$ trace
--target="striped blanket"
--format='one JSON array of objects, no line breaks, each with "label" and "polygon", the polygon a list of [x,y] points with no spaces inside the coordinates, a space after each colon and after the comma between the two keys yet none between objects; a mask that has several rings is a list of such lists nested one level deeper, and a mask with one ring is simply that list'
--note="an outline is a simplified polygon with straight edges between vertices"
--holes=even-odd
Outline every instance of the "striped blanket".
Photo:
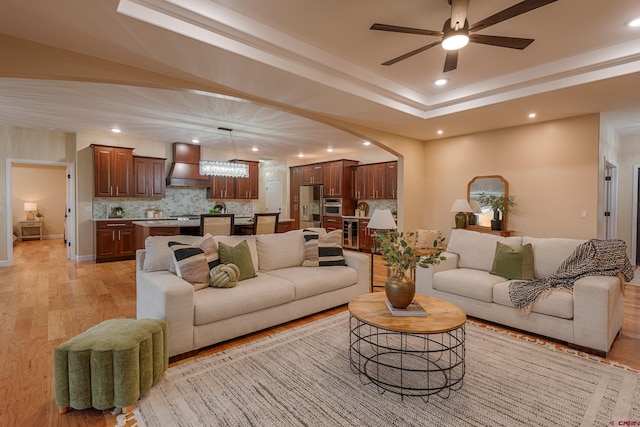
[{"label": "striped blanket", "polygon": [[619,276],[621,281],[628,282],[634,277],[634,272],[626,253],[626,243],[621,240],[604,240],[592,239],[579,245],[576,249],[559,267],[556,272],[545,278],[528,281],[515,281],[510,283],[509,288],[510,299],[516,308],[523,314],[530,313],[536,300],[547,295],[552,292],[558,290],[572,292],[574,281],[586,276]]}]

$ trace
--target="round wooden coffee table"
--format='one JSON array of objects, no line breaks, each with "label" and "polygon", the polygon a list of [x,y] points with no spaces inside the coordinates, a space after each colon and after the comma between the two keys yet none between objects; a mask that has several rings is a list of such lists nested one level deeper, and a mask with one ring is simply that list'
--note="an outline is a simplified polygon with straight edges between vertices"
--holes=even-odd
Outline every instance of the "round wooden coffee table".
[{"label": "round wooden coffee table", "polygon": [[352,370],[364,378],[363,383],[374,383],[381,394],[387,391],[398,394],[403,398],[407,396],[416,396],[427,397],[433,394],[439,394],[443,397],[448,397],[451,390],[459,389],[462,385],[465,372],[465,331],[466,315],[460,308],[449,302],[433,297],[422,295],[415,295],[414,302],[418,303],[427,313],[425,317],[411,316],[393,316],[386,304],[386,295],[380,292],[361,295],[351,300],[348,306],[350,314],[350,362]]}]

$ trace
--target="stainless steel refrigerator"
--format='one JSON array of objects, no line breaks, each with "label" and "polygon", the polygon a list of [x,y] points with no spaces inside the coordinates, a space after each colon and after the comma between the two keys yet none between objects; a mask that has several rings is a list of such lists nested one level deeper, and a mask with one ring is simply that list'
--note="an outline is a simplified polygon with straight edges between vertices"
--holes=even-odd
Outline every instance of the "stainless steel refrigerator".
[{"label": "stainless steel refrigerator", "polygon": [[322,227],[322,208],[323,198],[322,200],[323,190],[322,185],[304,185],[300,187],[300,228]]}]

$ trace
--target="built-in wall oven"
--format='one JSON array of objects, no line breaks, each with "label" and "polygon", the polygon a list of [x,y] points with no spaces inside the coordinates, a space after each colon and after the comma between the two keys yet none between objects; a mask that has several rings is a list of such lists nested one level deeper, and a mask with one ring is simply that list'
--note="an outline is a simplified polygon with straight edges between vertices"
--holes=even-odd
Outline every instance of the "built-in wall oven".
[{"label": "built-in wall oven", "polygon": [[359,249],[359,220],[355,218],[351,218],[343,217],[343,242],[342,247],[350,249]]},{"label": "built-in wall oven", "polygon": [[323,216],[335,216],[342,217],[342,200],[338,198],[325,198],[323,202]]}]

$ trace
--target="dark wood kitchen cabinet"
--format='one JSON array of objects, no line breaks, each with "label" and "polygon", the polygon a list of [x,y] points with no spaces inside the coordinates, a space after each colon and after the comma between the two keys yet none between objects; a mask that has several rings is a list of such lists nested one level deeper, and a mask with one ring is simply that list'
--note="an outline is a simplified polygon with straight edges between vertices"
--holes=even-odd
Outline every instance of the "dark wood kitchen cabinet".
[{"label": "dark wood kitchen cabinet", "polygon": [[352,168],[357,165],[357,161],[345,160],[340,160],[323,164],[323,194],[325,198],[328,197],[338,198],[349,197],[352,185],[352,176],[351,172]]},{"label": "dark wood kitchen cabinet", "polygon": [[231,199],[235,198],[235,183],[234,178],[230,177],[216,176],[210,176],[210,187],[207,188],[207,197],[210,199]]},{"label": "dark wood kitchen cabinet", "polygon": [[135,228],[131,220],[112,220],[107,221],[100,221],[96,222],[96,263],[114,261],[135,259],[136,244],[135,237]]},{"label": "dark wood kitchen cabinet", "polygon": [[134,197],[143,198],[163,198],[165,194],[165,158],[157,158],[137,156],[133,156],[134,172]]},{"label": "dark wood kitchen cabinet", "polygon": [[215,200],[220,199],[258,199],[259,193],[259,162],[240,160],[231,160],[234,162],[247,164],[249,169],[249,178],[238,178],[218,176],[210,176],[210,186],[207,190],[207,198]]},{"label": "dark wood kitchen cabinet", "polygon": [[302,166],[302,177],[303,185],[307,185],[322,184],[323,182],[323,164],[312,164],[310,165],[306,165]]},{"label": "dark wood kitchen cabinet", "polygon": [[302,184],[302,166],[290,167],[290,218],[293,220],[292,229],[299,229],[300,225],[300,187]]},{"label": "dark wood kitchen cabinet", "polygon": [[387,162],[363,165],[357,166],[352,173],[354,182],[352,188],[352,198],[357,199],[397,199],[397,161]]},{"label": "dark wood kitchen cabinet", "polygon": [[249,171],[249,178],[235,178],[235,199],[258,199],[259,168],[259,163],[252,161],[236,160],[237,163],[242,163],[248,165]]},{"label": "dark wood kitchen cabinet", "polygon": [[323,228],[325,228],[326,232],[330,232],[336,230],[342,230],[342,217],[338,216],[327,216],[323,217]]},{"label": "dark wood kitchen cabinet", "polygon": [[92,145],[94,153],[94,197],[133,197],[133,148],[116,147],[96,145]]},{"label": "dark wood kitchen cabinet", "polygon": [[369,252],[374,248],[375,244],[374,236],[375,230],[367,228],[369,223],[369,219],[359,218],[359,250]]}]

